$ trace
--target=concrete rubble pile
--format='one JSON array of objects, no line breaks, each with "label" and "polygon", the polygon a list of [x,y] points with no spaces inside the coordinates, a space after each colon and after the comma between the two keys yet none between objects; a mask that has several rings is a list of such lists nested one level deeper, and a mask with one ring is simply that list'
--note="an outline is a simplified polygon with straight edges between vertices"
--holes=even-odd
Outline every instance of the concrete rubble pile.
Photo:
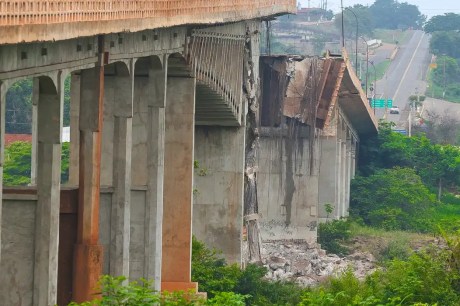
[{"label": "concrete rubble pile", "polygon": [[345,271],[350,267],[357,278],[362,279],[367,275],[373,272],[377,269],[376,260],[372,254],[368,253],[356,252],[345,257],[340,257],[334,254],[326,254],[326,251],[321,249],[317,243],[282,241],[277,241],[275,242],[264,242],[262,250],[262,261],[268,271],[265,277],[270,280],[279,281],[293,281],[304,287],[316,286],[330,276],[336,276]]}]

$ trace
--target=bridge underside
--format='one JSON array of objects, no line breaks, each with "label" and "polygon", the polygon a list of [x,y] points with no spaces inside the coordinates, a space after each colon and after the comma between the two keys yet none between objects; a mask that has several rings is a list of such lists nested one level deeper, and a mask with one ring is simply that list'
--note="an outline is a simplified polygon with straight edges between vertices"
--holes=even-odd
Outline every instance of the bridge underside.
[{"label": "bridge underside", "polygon": [[[125,275],[133,279],[142,277],[154,281],[156,290],[197,290],[197,284],[191,281],[190,260],[192,224],[192,204],[194,192],[194,161],[198,159],[210,167],[206,178],[209,190],[223,189],[228,194],[227,202],[213,206],[208,205],[210,201],[219,202],[203,192],[196,200],[202,215],[231,212],[226,230],[233,232],[233,245],[240,248],[242,223],[244,163],[244,109],[243,83],[245,54],[253,54],[253,60],[258,57],[258,20],[213,27],[196,29],[184,27],[80,38],[63,41],[0,46],[0,77],[1,119],[5,116],[5,100],[8,89],[18,80],[32,77],[34,81],[33,111],[37,119],[32,122],[33,135],[32,180],[36,185],[29,188],[5,190],[1,228],[0,299],[9,305],[66,305],[70,300],[85,301],[97,295],[96,284],[100,274]],[[70,105],[70,175],[65,189],[60,182],[62,118],[65,82],[69,77],[71,86]],[[229,157],[227,152],[212,146],[217,143],[225,143],[235,152]],[[213,134],[205,126],[221,126],[223,130]],[[4,143],[4,128],[1,128],[0,143]],[[212,148],[216,151],[197,150],[197,148]],[[205,128],[195,132],[195,124]],[[241,257],[232,260],[240,263]],[[0,155],[3,159],[3,144]]]}]

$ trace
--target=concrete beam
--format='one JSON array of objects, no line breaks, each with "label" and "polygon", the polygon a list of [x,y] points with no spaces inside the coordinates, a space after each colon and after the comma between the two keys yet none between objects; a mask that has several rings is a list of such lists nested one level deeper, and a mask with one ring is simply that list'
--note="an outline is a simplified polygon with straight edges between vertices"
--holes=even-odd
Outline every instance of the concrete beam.
[{"label": "concrete beam", "polygon": [[5,141],[4,143],[5,129],[5,114],[6,102],[7,84],[4,82],[0,82],[0,263],[1,261],[1,250],[2,238],[1,240],[2,234],[2,221],[3,199],[3,174],[4,152],[4,147]]},{"label": "concrete beam", "polygon": [[31,129],[32,135],[31,161],[31,179],[30,186],[36,186],[37,168],[37,149],[38,143],[37,139],[38,117],[38,111],[39,89],[39,79],[34,77],[33,81],[32,102],[32,125]]},{"label": "concrete beam", "polygon": [[119,73],[113,77],[107,78],[105,85],[108,91],[110,86],[114,93],[114,126],[113,149],[113,181],[114,193],[112,199],[111,230],[110,259],[110,274],[114,276],[124,276],[129,277],[129,258],[130,236],[131,180],[132,127],[134,83],[133,62],[131,59],[130,63],[131,69],[126,69],[125,74]]},{"label": "concrete beam", "polygon": [[165,119],[165,153],[163,231],[162,286],[162,290],[172,291],[177,290],[186,290],[190,289],[197,290],[197,284],[191,282],[191,253],[192,231],[192,204],[193,182],[194,140],[195,78],[182,77],[168,77],[167,84],[167,97]]},{"label": "concrete beam", "polygon": [[60,183],[62,112],[64,96],[62,75],[60,75],[57,89],[50,77],[41,77],[33,83],[38,83],[38,112],[37,117],[38,121],[37,136],[38,144],[37,153],[37,196],[35,250],[34,283],[33,305],[40,306],[54,305],[57,301],[58,242],[59,238]]},{"label": "concrete beam", "polygon": [[79,187],[79,204],[78,223],[77,244],[75,250],[75,264],[73,297],[75,302],[82,302],[91,300],[98,294],[95,290],[102,271],[103,250],[99,242],[99,220],[101,153],[102,127],[104,87],[104,66],[100,66],[81,71],[80,112],[79,121],[80,134]]},{"label": "concrete beam", "polygon": [[70,96],[70,146],[69,175],[69,179],[68,184],[74,186],[78,186],[79,180],[79,161],[80,139],[79,119],[80,109],[80,75],[74,74],[71,75]]},{"label": "concrete beam", "polygon": [[145,222],[147,229],[145,236],[144,278],[154,281],[155,290],[161,290],[162,272],[162,247],[163,241],[162,237],[163,217],[164,162],[165,146],[165,113],[166,97],[167,75],[167,58],[165,55],[162,61],[162,67],[152,67],[149,71],[149,81],[148,85],[151,95],[148,99],[147,152],[147,167],[148,177],[147,182],[146,217]]}]

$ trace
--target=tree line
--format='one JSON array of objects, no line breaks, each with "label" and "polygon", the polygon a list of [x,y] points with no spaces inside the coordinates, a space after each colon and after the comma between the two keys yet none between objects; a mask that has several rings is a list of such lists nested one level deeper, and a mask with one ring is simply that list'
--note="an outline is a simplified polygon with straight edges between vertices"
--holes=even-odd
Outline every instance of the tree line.
[{"label": "tree line", "polygon": [[[421,13],[416,5],[413,5],[406,2],[401,2],[393,0],[376,0],[372,5],[366,6],[359,4],[345,8],[343,14],[343,21],[346,31],[345,36],[354,37],[356,26],[356,16],[358,20],[358,32],[360,35],[371,36],[375,29],[386,29],[393,30],[398,29],[402,30],[411,29],[421,29],[426,20],[426,16]],[[335,24],[338,29],[341,29],[342,23],[342,13],[335,15]]]}]

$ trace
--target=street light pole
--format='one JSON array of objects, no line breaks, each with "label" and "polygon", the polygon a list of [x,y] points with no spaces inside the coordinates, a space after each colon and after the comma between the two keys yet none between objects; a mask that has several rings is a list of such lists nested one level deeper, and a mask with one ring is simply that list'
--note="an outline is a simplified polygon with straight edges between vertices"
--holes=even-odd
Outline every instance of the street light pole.
[{"label": "street light pole", "polygon": [[[357,70],[358,66],[358,35],[359,25],[358,18],[354,11],[347,7],[345,9],[351,12],[354,16],[356,20],[356,31],[355,48],[355,70]],[[342,19],[343,21],[343,18]]]},{"label": "street light pole", "polygon": [[[376,74],[376,69],[374,63],[371,61],[366,61],[371,64],[374,70],[374,85],[373,96],[372,98],[373,100],[377,93]],[[374,115],[375,113],[375,101],[374,103]]]},{"label": "street light pole", "polygon": [[366,39],[365,38],[361,36],[360,38],[363,39],[366,44],[366,76],[365,80],[366,86],[366,99],[368,95],[368,78],[369,56],[369,46]]},{"label": "street light pole", "polygon": [[341,32],[342,40],[342,48],[346,47],[345,46],[344,29],[344,15],[343,13],[344,9],[343,4],[343,0],[341,0],[341,30],[342,34]]}]

